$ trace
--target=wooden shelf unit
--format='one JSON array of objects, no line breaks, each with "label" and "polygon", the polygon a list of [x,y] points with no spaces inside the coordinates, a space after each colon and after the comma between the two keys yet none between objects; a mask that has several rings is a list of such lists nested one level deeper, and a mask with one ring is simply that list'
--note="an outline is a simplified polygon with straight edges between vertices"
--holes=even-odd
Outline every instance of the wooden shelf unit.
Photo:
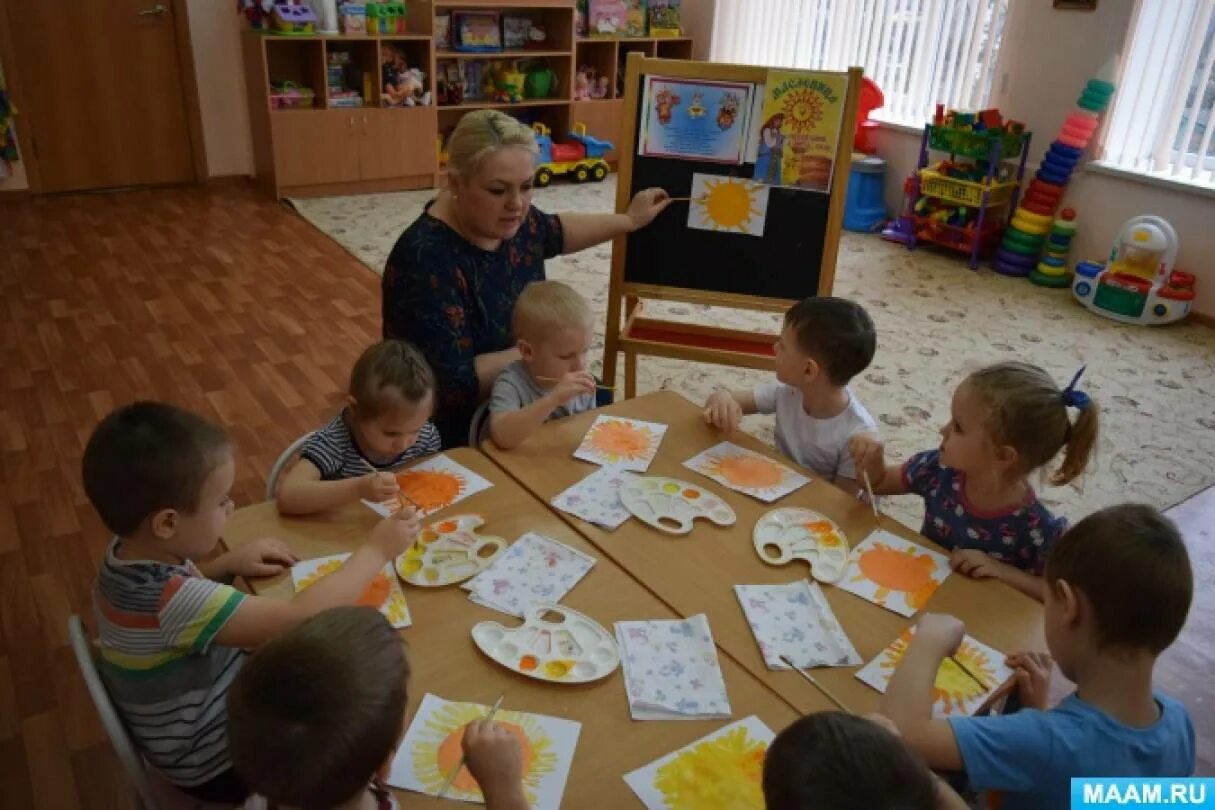
[{"label": "wooden shelf unit", "polygon": [[[446,178],[438,163],[441,141],[467,111],[490,108],[511,112],[526,123],[543,122],[560,138],[581,121],[593,135],[619,144],[624,116],[621,82],[628,52],[638,49],[650,56],[690,60],[694,44],[691,38],[577,37],[574,28],[575,0],[414,0],[408,3],[407,34],[273,36],[246,31],[242,44],[257,182],[276,197],[340,194],[436,187]],[[425,71],[425,88],[437,102],[436,77],[439,60],[543,60],[558,77],[553,97],[508,104],[476,99],[457,105],[381,108],[380,47],[388,43],[404,51],[408,63]],[[464,9],[522,13],[543,24],[549,39],[544,49],[518,49],[493,53],[467,53],[448,48],[438,49],[433,38],[435,15]],[[327,76],[328,53],[349,52],[351,64],[345,84],[363,95],[363,107],[342,107],[330,98]],[[588,64],[610,79],[607,99],[573,101],[573,85],[578,65]],[[316,96],[310,109],[271,109],[269,85],[287,81],[312,89]],[[606,158],[614,164],[617,154],[613,150]]]}]

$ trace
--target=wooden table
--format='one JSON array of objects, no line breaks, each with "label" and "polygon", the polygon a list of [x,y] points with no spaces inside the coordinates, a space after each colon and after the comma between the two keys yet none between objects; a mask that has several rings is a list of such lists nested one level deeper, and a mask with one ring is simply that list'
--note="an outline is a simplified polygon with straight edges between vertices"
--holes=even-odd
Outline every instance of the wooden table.
[{"label": "wooden table", "polygon": [[[797,561],[781,568],[768,565],[758,558],[752,543],[752,528],[763,513],[780,506],[800,506],[816,510],[836,521],[854,546],[876,528],[870,505],[811,475],[812,483],[770,505],[733,491],[682,466],[684,461],[723,440],[723,435],[703,422],[702,408],[674,392],[657,392],[545,425],[517,449],[502,452],[487,441],[482,450],[545,503],[597,468],[571,456],[597,415],[608,414],[669,424],[659,450],[647,473],[674,476],[714,491],[734,508],[739,521],[726,529],[699,519],[690,535],[671,536],[633,519],[611,532],[562,512],[560,516],[683,617],[705,612],[718,646],[804,713],[829,708],[820,692],[794,672],[768,670],[733,590],[735,584],[785,583],[808,576],[808,566]],[[972,580],[957,574],[949,576],[925,608],[954,615],[965,620],[969,634],[1003,652],[1045,648],[1041,633],[1041,608],[1035,601],[998,582]],[[823,586],[827,599],[861,656],[867,661],[889,644],[912,621],[837,588]],[[880,695],[853,677],[855,668],[817,668],[814,675],[855,712],[875,711]],[[930,541],[891,518],[882,517],[881,528],[939,550]],[[735,443],[778,459],[775,451],[741,431],[729,438]]]},{"label": "wooden table", "polygon": [[[400,632],[408,643],[412,676],[409,683],[410,705],[415,709],[426,691],[448,699],[475,701],[488,705],[505,693],[504,707],[572,719],[583,723],[563,801],[564,807],[630,807],[639,804],[621,776],[721,727],[729,721],[633,721],[630,716],[620,668],[607,678],[587,685],[555,686],[518,675],[489,660],[472,643],[470,628],[486,618],[512,627],[516,620],[473,603],[459,586],[433,589],[405,587],[414,624]],[[426,519],[430,522],[449,514],[478,513],[488,520],[482,531],[513,540],[529,530],[539,532],[595,556],[598,562],[561,603],[591,616],[610,631],[616,620],[674,619],[679,616],[648,591],[481,454],[471,449],[448,450],[448,456],[491,481],[494,486]],[[228,522],[224,539],[231,549],[262,535],[280,537],[303,559],[352,550],[366,537],[378,518],[361,503],[308,518],[281,517],[272,502],[239,509]],[[735,720],[755,713],[776,732],[798,717],[792,706],[726,656],[719,657]],[[293,593],[289,575],[250,581],[254,593],[287,598]],[[404,805],[411,807],[452,807],[451,802],[400,791]]]}]

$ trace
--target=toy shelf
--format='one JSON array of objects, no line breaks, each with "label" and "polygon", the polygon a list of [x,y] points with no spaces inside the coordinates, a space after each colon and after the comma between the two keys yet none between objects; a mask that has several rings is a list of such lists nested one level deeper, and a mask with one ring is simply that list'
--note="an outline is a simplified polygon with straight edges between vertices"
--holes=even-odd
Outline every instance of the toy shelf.
[{"label": "toy shelf", "polygon": [[473,53],[445,49],[437,52],[436,57],[442,59],[521,59],[555,57],[567,57],[571,55],[572,51],[546,50],[505,50],[497,52]]},{"label": "toy shelf", "polygon": [[466,102],[456,105],[441,105],[437,108],[440,112],[457,111],[464,111],[489,108],[498,109],[555,106],[567,106],[571,103],[565,99],[525,99],[520,102],[504,102],[478,101]]}]

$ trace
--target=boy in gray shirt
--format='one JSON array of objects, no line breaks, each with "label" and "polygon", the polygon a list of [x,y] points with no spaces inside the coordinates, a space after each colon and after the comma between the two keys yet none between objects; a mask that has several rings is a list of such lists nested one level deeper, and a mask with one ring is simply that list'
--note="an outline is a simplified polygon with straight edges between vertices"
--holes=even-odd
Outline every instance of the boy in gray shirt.
[{"label": "boy in gray shirt", "polygon": [[489,426],[490,437],[499,448],[508,449],[518,446],[544,422],[594,409],[596,402],[596,380],[586,369],[586,355],[593,338],[592,316],[588,303],[572,288],[557,281],[539,281],[528,285],[520,295],[514,308],[512,325],[521,359],[507,366],[496,378],[491,392]]}]

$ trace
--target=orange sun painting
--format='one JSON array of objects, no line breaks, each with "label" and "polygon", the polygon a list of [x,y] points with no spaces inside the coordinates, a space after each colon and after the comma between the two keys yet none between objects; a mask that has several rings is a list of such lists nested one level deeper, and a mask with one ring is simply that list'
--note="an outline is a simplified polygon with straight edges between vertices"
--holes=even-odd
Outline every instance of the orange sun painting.
[{"label": "orange sun painting", "polygon": [[844,589],[895,612],[908,616],[923,608],[950,571],[947,557],[888,532],[879,531],[873,533],[854,549],[850,566],[840,584]]},{"label": "orange sun painting", "polygon": [[[933,686],[934,714],[942,717],[973,713],[982,706],[994,690],[1012,675],[1012,670],[1004,664],[1004,655],[966,635],[953,657],[957,660],[944,659],[937,672]],[[908,628],[880,654],[857,673],[858,679],[883,692],[906,652],[914,634],[914,628]],[[977,677],[983,685],[968,675],[966,671]]]},{"label": "orange sun painting", "polygon": [[[411,625],[411,618],[405,597],[395,579],[390,565],[373,578],[355,604],[376,608],[387,617],[392,626],[399,629]],[[326,576],[340,569],[350,554],[344,554],[330,557],[301,561],[292,568],[292,576],[296,592],[301,592]]]},{"label": "orange sun painting", "polygon": [[814,132],[817,126],[824,116],[824,107],[821,95],[806,88],[802,88],[787,93],[781,101],[781,111],[784,115],[785,128],[796,134],[808,134]]},{"label": "orange sun painting", "polygon": [[763,808],[762,773],[768,746],[773,738],[772,733],[757,717],[752,716],[730,725],[626,776],[625,780],[648,808],[664,808],[668,810],[708,810],[712,808]]},{"label": "orange sun painting", "polygon": [[367,505],[386,517],[404,508],[414,506],[422,517],[449,506],[491,486],[490,482],[468,469],[452,461],[444,455],[438,455],[396,474],[400,494],[380,504],[363,501]]},{"label": "orange sun painting", "polygon": [[788,467],[767,457],[728,442],[724,442],[685,462],[685,466],[730,488],[765,501],[771,501],[784,496],[810,481]]},{"label": "orange sun painting", "polygon": [[696,229],[732,232],[760,236],[764,234],[769,187],[744,178],[698,174],[693,174],[688,226]]},{"label": "orange sun painting", "polygon": [[666,429],[666,425],[638,420],[599,416],[585,435],[581,444],[574,454],[576,458],[603,465],[615,465],[630,471],[645,471],[655,455]]},{"label": "orange sun painting", "polygon": [[[455,768],[460,768],[445,795],[449,798],[479,802],[483,801],[482,791],[466,766],[462,765],[462,740],[466,726],[471,722],[485,717],[490,707],[464,702],[449,702],[427,693],[394,759],[388,781],[394,785],[436,796]],[[493,721],[517,739],[521,748],[522,779],[525,796],[530,806],[558,808],[572,759],[580,725],[570,721],[533,714],[500,710]]]}]

